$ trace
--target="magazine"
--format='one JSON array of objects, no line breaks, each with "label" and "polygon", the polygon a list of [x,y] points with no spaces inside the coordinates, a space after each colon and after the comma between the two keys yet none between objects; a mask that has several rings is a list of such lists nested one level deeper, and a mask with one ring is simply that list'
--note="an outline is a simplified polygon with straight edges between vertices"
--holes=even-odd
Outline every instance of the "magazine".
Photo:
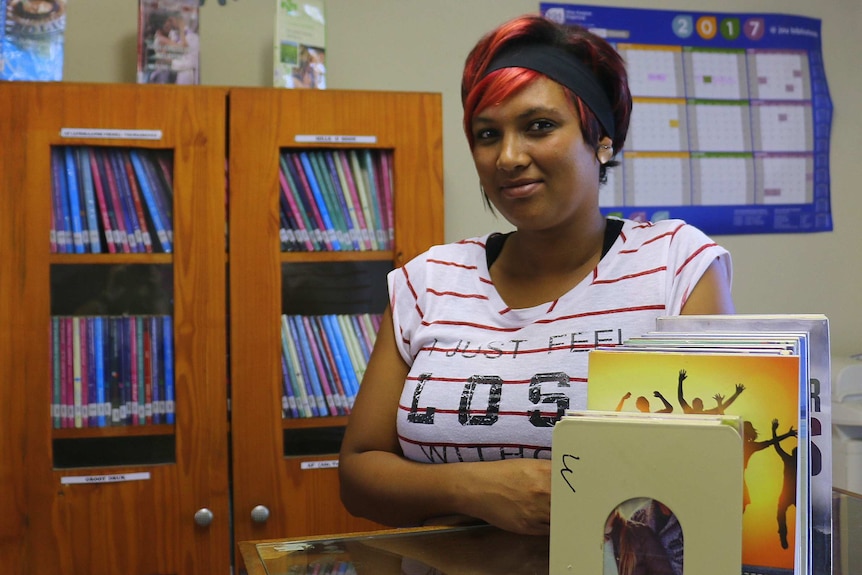
[{"label": "magazine", "polygon": [[199,0],[139,0],[137,83],[142,84],[162,84],[195,85],[200,83],[199,71],[200,57],[199,26]]}]

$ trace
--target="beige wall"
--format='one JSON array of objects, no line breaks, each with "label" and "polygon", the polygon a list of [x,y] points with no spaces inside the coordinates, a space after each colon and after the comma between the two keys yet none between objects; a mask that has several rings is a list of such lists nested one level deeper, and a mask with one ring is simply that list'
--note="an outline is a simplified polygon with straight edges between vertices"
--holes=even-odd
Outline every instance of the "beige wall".
[{"label": "beige wall", "polygon": [[[831,233],[716,237],[732,252],[735,268],[734,295],[739,313],[826,313],[831,319],[834,357],[842,358],[862,350],[862,229],[855,220],[862,211],[862,192],[857,188],[862,166],[858,158],[862,120],[860,62],[862,58],[862,5],[856,0],[760,0],[754,4],[744,0],[726,0],[719,5],[722,11],[795,13],[823,20],[824,59],[835,111],[832,136],[832,199],[835,231]],[[446,239],[453,240],[508,226],[484,211],[474,171],[460,126],[459,78],[464,56],[481,34],[509,17],[538,10],[538,0],[326,0],[328,86],[333,89],[428,91],[443,92],[446,211]],[[222,7],[214,0],[207,0],[201,12],[202,83],[212,85],[271,86],[271,43],[276,0],[230,0]],[[69,81],[130,82],[135,81],[137,0],[69,0],[64,78]],[[602,5],[630,6],[707,11],[716,4],[702,0],[677,1],[667,0],[605,0]]]}]

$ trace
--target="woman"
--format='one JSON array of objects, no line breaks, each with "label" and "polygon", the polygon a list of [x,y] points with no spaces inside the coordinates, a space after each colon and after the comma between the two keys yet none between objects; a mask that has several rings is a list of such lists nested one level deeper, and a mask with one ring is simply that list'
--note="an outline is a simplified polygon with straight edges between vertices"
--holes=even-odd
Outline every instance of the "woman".
[{"label": "woman", "polygon": [[603,218],[598,205],[598,188],[625,140],[632,105],[624,65],[608,42],[583,29],[564,27],[530,14],[507,22],[481,39],[467,58],[462,80],[464,126],[486,201],[517,229],[512,234],[493,234],[433,248],[389,275],[390,302],[341,447],[340,470],[343,502],[352,513],[391,525],[451,522],[471,517],[519,533],[548,534],[550,518],[550,452],[552,427],[565,410],[586,407],[587,350],[599,345],[612,345],[655,328],[655,317],[683,313],[732,313],[729,253],[694,228],[676,220],[650,224]]}]

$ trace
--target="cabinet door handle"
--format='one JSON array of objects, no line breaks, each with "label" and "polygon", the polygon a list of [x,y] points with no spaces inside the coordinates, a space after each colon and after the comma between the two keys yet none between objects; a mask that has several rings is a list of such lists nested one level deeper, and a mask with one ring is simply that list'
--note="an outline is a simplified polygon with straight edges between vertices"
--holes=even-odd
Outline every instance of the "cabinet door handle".
[{"label": "cabinet door handle", "polygon": [[202,508],[195,512],[194,516],[194,520],[197,525],[201,527],[206,527],[210,525],[214,519],[214,515],[210,509],[206,508]]},{"label": "cabinet door handle", "polygon": [[251,519],[256,523],[265,523],[270,516],[270,510],[266,506],[262,505],[256,505],[251,511]]}]

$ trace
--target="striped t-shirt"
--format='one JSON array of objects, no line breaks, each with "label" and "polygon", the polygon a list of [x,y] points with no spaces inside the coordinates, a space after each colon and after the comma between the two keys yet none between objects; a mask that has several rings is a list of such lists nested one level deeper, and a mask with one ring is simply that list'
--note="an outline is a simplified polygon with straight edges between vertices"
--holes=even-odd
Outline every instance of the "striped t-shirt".
[{"label": "striped t-shirt", "polygon": [[445,462],[495,460],[515,457],[550,458],[551,428],[565,410],[586,407],[587,351],[598,346],[611,346],[655,329],[655,317],[679,314],[684,302],[710,264],[718,258],[731,270],[730,254],[697,229],[677,219],[650,224],[625,221],[619,237],[592,273],[565,295],[546,304],[524,309],[509,309],[493,287],[485,257],[485,236],[434,247],[389,274],[390,301],[396,338],[402,357],[411,367],[401,395],[397,418],[397,432],[405,457],[422,462]]}]

